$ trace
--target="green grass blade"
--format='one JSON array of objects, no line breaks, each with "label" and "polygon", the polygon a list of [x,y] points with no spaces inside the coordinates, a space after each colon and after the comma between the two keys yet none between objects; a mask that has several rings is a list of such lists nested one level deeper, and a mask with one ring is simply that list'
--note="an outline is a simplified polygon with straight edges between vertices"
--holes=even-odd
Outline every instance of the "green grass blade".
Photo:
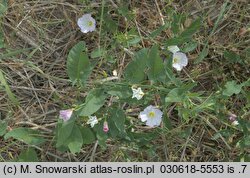
[{"label": "green grass blade", "polygon": [[18,100],[12,92],[8,84],[7,83],[7,82],[1,70],[0,71],[0,81],[1,85],[3,85],[6,92],[8,96],[8,97],[13,104],[15,105],[19,105],[19,101]]}]

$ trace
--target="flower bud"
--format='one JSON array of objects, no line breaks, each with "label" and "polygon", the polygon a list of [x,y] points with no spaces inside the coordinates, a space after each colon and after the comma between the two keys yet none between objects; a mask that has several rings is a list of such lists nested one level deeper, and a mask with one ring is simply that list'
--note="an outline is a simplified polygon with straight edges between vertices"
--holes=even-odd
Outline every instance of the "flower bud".
[{"label": "flower bud", "polygon": [[229,118],[228,119],[232,122],[236,121],[237,116],[234,114],[230,113],[229,116]]},{"label": "flower bud", "polygon": [[103,126],[103,130],[106,134],[109,130],[109,129],[107,121],[104,121]]}]

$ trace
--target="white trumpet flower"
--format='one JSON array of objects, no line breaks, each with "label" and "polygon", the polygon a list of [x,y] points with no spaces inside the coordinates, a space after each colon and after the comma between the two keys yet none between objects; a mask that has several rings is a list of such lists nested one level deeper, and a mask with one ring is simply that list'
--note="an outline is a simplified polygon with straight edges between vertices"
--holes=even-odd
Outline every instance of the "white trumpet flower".
[{"label": "white trumpet flower", "polygon": [[183,67],[187,66],[188,62],[188,59],[185,53],[179,52],[177,52],[173,54],[173,58],[172,65],[177,71],[181,71],[183,68]]},{"label": "white trumpet flower", "polygon": [[98,123],[97,117],[95,116],[89,116],[89,121],[88,119],[87,124],[90,124],[93,129],[94,125]]},{"label": "white trumpet flower", "polygon": [[144,93],[140,87],[136,89],[137,88],[132,87],[131,90],[132,88],[133,94],[132,98],[137,98],[135,99],[140,100],[144,95]]},{"label": "white trumpet flower", "polygon": [[159,126],[161,124],[163,112],[155,107],[151,105],[147,107],[143,110],[145,111],[140,112],[139,118],[140,117],[142,122],[145,122],[146,120],[146,125],[152,127]]},{"label": "white trumpet flower", "polygon": [[84,15],[78,19],[77,23],[83,33],[86,33],[94,31],[96,27],[96,22],[94,18],[90,16],[92,15],[90,14],[86,14]]}]

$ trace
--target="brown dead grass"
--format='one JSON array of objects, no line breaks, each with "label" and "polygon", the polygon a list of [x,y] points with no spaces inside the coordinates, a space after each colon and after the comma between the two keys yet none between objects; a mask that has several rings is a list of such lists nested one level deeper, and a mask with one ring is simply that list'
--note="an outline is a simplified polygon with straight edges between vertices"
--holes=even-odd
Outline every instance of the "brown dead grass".
[{"label": "brown dead grass", "polygon": [[[9,4],[9,8],[5,16],[3,26],[6,44],[11,50],[24,49],[30,49],[14,56],[7,57],[0,62],[0,67],[4,72],[10,86],[20,102],[20,107],[13,107],[4,92],[0,90],[0,108],[1,118],[8,120],[10,128],[24,126],[39,130],[50,140],[57,121],[58,111],[62,108],[70,107],[75,101],[77,89],[71,86],[66,73],[65,66],[67,55],[70,48],[80,40],[84,40],[88,45],[90,51],[98,45],[98,32],[91,33],[86,35],[80,32],[76,23],[78,17],[87,9],[93,9],[93,15],[97,14],[101,6],[101,2],[97,0],[87,6],[76,1],[60,1],[34,0],[30,1],[18,0],[12,0]],[[81,154],[75,155],[57,152],[50,143],[42,148],[37,148],[41,156],[41,161],[88,161],[92,159],[96,161],[180,161],[216,161],[233,160],[239,152],[233,148],[230,152],[222,141],[210,141],[215,131],[202,122],[194,124],[193,134],[187,140],[174,135],[184,126],[180,126],[166,137],[170,140],[165,141],[160,138],[152,143],[158,145],[155,156],[133,146],[119,145],[109,140],[107,151],[103,151],[98,147],[93,157],[94,145],[84,147]],[[243,82],[249,75],[249,66],[243,67],[246,72],[242,72],[242,66],[227,66],[221,67],[223,63],[222,53],[226,49],[240,53],[247,47],[249,40],[249,32],[241,33],[242,28],[249,28],[249,7],[246,0],[232,1],[232,7],[224,19],[215,35],[210,40],[210,53],[206,60],[197,67],[192,67],[192,62],[203,47],[199,46],[195,54],[188,54],[192,61],[187,70],[194,79],[198,80],[202,87],[208,90],[214,87],[214,82],[210,80],[212,76],[219,82],[231,77]],[[135,20],[127,23],[131,26],[137,26],[138,32],[143,36],[147,36],[163,23],[161,18],[169,18],[165,9],[170,7],[181,13],[191,14],[190,19],[202,16],[205,20],[200,33],[194,37],[202,44],[207,37],[218,15],[220,7],[224,1],[198,1],[198,0],[171,2],[160,0],[129,0],[130,8],[135,10]],[[0,139],[1,149],[1,157],[7,160],[17,157],[21,150],[26,146],[18,142],[11,143]],[[119,68],[121,74],[130,57],[117,46],[116,53],[119,62],[109,68],[104,63],[96,69],[97,74],[102,70],[112,74],[111,68]],[[166,30],[156,39],[159,44],[172,35]],[[147,47],[152,45],[151,41],[144,40],[141,46]],[[114,4],[106,1],[111,11],[116,8]],[[123,19],[121,19],[120,30],[125,29]],[[220,75],[208,71],[215,71],[220,68]],[[231,75],[228,71],[235,71],[235,76]],[[119,1],[113,1],[117,6]],[[114,19],[118,15],[113,14]],[[80,95],[85,96],[84,91]],[[186,144],[185,150],[182,144]],[[175,118],[178,126],[178,119]],[[183,78],[187,77],[184,73]]]}]

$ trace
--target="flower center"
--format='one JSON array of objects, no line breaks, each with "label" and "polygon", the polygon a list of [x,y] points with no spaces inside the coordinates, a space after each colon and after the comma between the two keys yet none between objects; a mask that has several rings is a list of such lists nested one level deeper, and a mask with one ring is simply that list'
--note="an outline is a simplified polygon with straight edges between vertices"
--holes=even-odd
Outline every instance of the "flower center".
[{"label": "flower center", "polygon": [[173,63],[177,63],[178,61],[177,57],[176,59],[175,57],[173,60]]},{"label": "flower center", "polygon": [[145,94],[142,92],[140,92],[139,95],[142,96]]},{"label": "flower center", "polygon": [[88,25],[89,27],[93,26],[93,22],[92,21],[88,21]]},{"label": "flower center", "polygon": [[152,112],[149,112],[148,116],[151,118],[155,117],[155,112],[151,111]]}]

